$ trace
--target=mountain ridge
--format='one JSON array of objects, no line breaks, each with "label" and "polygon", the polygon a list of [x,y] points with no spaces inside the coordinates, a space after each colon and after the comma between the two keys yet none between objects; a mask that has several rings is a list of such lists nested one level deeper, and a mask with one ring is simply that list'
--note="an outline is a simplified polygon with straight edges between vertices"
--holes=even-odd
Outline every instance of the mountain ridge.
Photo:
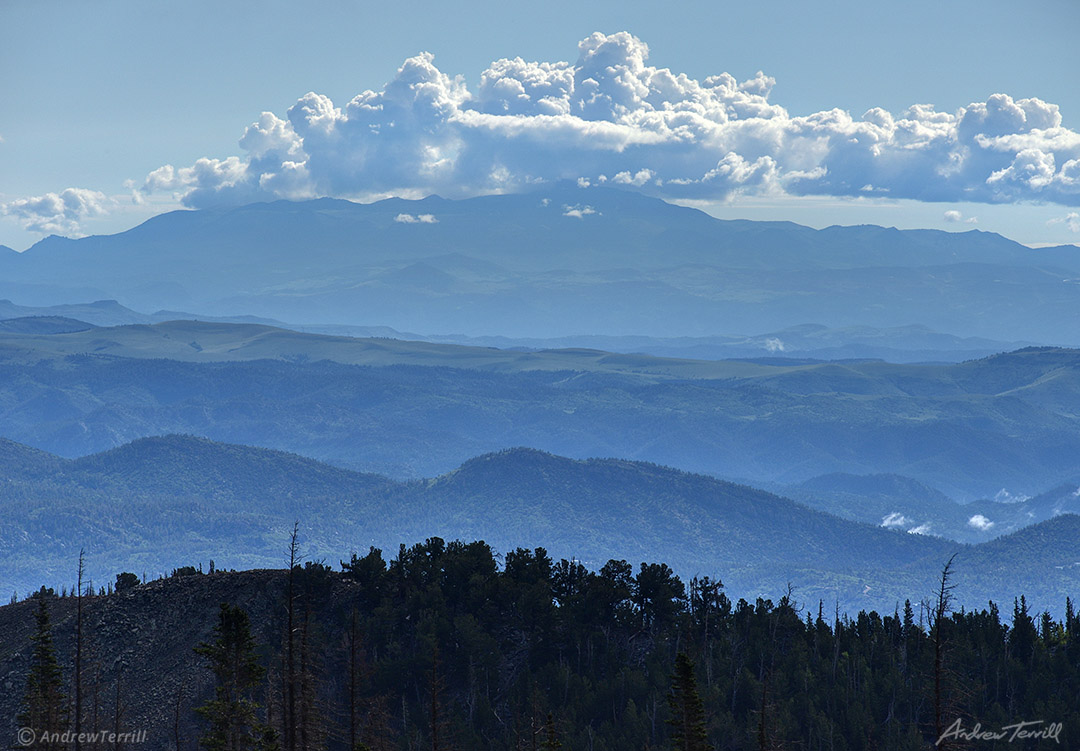
[{"label": "mountain ridge", "polygon": [[890,473],[911,477],[960,501],[993,497],[1002,490],[1027,496],[1080,477],[1080,438],[1075,424],[1080,410],[1080,351],[1042,347],[951,365],[899,365],[876,361],[803,361],[778,358],[702,361],[577,349],[522,351],[387,339],[315,335],[252,324],[176,321],[43,335],[0,333],[0,435],[69,457],[98,452],[147,435],[180,433],[289,451],[353,469],[404,478],[430,477],[452,469],[473,456],[521,444],[571,457],[618,456],[724,477],[789,486],[832,471],[859,474]]},{"label": "mountain ridge", "polygon": [[[469,336],[444,333],[424,334],[398,331],[390,327],[322,324],[295,324],[257,316],[211,316],[180,311],[159,310],[153,313],[139,313],[111,300],[41,307],[17,305],[8,300],[0,300],[0,321],[34,317],[59,317],[82,321],[95,326],[112,326],[138,323],[151,324],[179,320],[260,324],[302,332],[362,338],[377,337],[511,349],[589,348],[614,352],[651,354],[656,356],[710,360],[755,357],[765,352],[785,357],[812,357],[825,360],[850,359],[882,359],[892,362],[962,361],[1035,344],[1021,341],[1007,342],[975,337],[958,337],[913,324],[885,329],[861,326],[836,329],[813,323],[803,323],[780,330],[751,335],[737,333],[696,337],[613,336],[597,334],[547,338],[513,338],[502,336]],[[464,257],[444,256],[444,261],[476,269],[476,263]]]},{"label": "mountain ridge", "polygon": [[[453,331],[472,336],[554,337],[601,331],[614,335],[703,336],[719,330],[773,331],[815,320],[834,328],[863,325],[885,328],[916,324],[962,336],[1059,343],[1063,333],[1080,329],[1080,250],[1068,247],[1035,250],[996,235],[858,226],[818,230],[791,224],[714,219],[703,212],[634,193],[605,188],[548,187],[535,192],[461,199],[391,199],[367,205],[335,200],[269,203],[163,214],[121,234],[70,240],[48,237],[21,254],[0,257],[0,293],[36,304],[70,300],[77,290],[95,290],[134,308],[198,309],[215,316],[244,314],[279,320],[386,326],[403,331]],[[489,265],[487,272],[449,267],[425,269],[425,260],[449,255]]]},{"label": "mountain ridge", "polygon": [[[118,570],[162,571],[214,557],[221,566],[259,568],[278,564],[294,521],[298,521],[315,557],[340,555],[372,545],[391,550],[399,543],[439,536],[449,539],[484,539],[503,551],[541,539],[556,557],[577,557],[596,569],[608,558],[651,560],[659,550],[683,575],[721,575],[732,592],[750,594],[788,580],[812,597],[839,596],[853,606],[892,607],[889,599],[917,582],[929,584],[941,562],[954,552],[983,548],[844,521],[764,491],[653,464],[611,459],[576,460],[533,449],[513,449],[473,458],[454,471],[428,480],[403,483],[342,470],[288,454],[182,436],[167,436],[142,440],[103,454],[68,461],[24,450],[41,467],[51,463],[51,471],[13,472],[7,467],[0,540],[5,552],[0,585],[25,590],[65,581],[79,547],[86,547],[88,572],[95,579],[111,578]],[[1005,591],[986,572],[993,566],[1012,566],[1016,575],[1009,581],[1039,604],[1080,579],[1080,568],[1052,568],[1080,554],[1080,538],[1069,538],[1075,521],[1058,516],[1051,525],[998,544],[959,577],[973,599]],[[1033,539],[1058,546],[1045,560],[1016,560],[1017,550],[1029,551]],[[218,483],[219,469],[236,477],[232,483]],[[0,450],[0,462],[12,453]]]}]

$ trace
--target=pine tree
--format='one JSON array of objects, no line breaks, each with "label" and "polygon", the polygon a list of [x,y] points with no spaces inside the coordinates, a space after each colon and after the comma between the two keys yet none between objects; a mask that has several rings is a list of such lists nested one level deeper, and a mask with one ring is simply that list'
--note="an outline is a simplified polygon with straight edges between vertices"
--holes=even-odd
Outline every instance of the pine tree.
[{"label": "pine tree", "polygon": [[672,747],[678,751],[713,751],[707,739],[704,706],[697,689],[693,664],[685,652],[678,652],[675,663],[675,672],[672,678],[672,689],[668,699],[671,716],[667,723],[672,727]]},{"label": "pine tree", "polygon": [[557,751],[562,748],[562,744],[557,735],[553,714],[550,711],[547,715],[544,727],[544,738],[540,747],[540,751]]},{"label": "pine tree", "polygon": [[244,750],[269,751],[277,748],[275,733],[258,720],[258,705],[252,697],[264,674],[264,670],[257,662],[254,639],[251,633],[248,616],[242,609],[222,603],[218,623],[214,630],[216,638],[211,644],[203,643],[195,648],[196,653],[208,659],[216,680],[215,698],[195,710],[210,724],[206,734],[200,739],[203,747],[209,751],[240,751]]},{"label": "pine tree", "polygon": [[55,739],[67,730],[67,718],[62,690],[63,681],[52,638],[51,627],[46,597],[38,596],[37,630],[31,638],[33,647],[30,668],[23,702],[25,710],[18,716],[18,723],[23,727],[32,729],[35,734],[34,742],[24,747],[52,751],[63,748],[63,744]]}]

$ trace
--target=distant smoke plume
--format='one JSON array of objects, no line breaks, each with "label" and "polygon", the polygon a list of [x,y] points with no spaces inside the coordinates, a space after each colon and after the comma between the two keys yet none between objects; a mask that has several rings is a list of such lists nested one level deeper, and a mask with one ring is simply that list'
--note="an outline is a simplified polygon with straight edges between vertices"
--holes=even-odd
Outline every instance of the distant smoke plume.
[{"label": "distant smoke plume", "polygon": [[891,528],[901,528],[906,526],[910,523],[909,519],[898,512],[892,512],[883,518],[881,525],[882,527]]}]

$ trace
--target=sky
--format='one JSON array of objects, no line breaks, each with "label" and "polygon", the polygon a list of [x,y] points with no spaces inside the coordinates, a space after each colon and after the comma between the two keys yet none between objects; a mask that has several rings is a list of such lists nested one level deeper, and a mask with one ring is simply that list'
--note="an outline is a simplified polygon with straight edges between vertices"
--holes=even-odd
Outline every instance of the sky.
[{"label": "sky", "polygon": [[455,197],[520,190],[560,180],[625,186],[728,218],[785,219],[813,226],[871,223],[889,226],[994,231],[1030,245],[1080,243],[1080,8],[1076,0],[913,0],[903,3],[785,0],[641,3],[610,2],[400,2],[392,5],[342,0],[165,3],[154,0],[0,0],[0,243],[22,251],[47,234],[82,235],[123,231],[162,211],[327,195],[367,201],[390,195]]}]

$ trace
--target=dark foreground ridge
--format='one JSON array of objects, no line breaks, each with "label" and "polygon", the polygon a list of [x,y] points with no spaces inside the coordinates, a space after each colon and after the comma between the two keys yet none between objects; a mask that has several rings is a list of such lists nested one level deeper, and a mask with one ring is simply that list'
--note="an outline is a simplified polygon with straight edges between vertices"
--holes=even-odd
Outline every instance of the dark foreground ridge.
[{"label": "dark foreground ridge", "polygon": [[[924,749],[953,727],[996,729],[1027,720],[1068,748],[1080,735],[1080,621],[1069,601],[1062,621],[1030,611],[1024,599],[975,611],[955,611],[949,602],[954,580],[940,570],[936,594],[916,592],[893,612],[837,616],[828,606],[786,595],[776,600],[730,601],[719,581],[704,578],[683,582],[665,565],[610,561],[594,572],[572,560],[553,561],[543,548],[515,550],[498,559],[488,545],[432,540],[401,550],[388,563],[377,549],[342,564],[342,571],[310,561],[293,569],[200,573],[192,567],[144,584],[132,575],[117,577],[118,593],[59,597],[48,591],[0,610],[0,740],[13,744],[27,716],[46,717],[49,703],[67,712],[53,727],[74,727],[76,631],[81,607],[80,728],[146,734],[140,749],[190,751],[214,738],[213,719],[229,716],[241,734],[261,741],[243,747],[293,749],[699,749]],[[25,703],[28,674],[53,663],[56,695]],[[211,703],[217,686],[228,685],[255,707],[251,714]],[[236,654],[224,669],[213,655]]]}]

